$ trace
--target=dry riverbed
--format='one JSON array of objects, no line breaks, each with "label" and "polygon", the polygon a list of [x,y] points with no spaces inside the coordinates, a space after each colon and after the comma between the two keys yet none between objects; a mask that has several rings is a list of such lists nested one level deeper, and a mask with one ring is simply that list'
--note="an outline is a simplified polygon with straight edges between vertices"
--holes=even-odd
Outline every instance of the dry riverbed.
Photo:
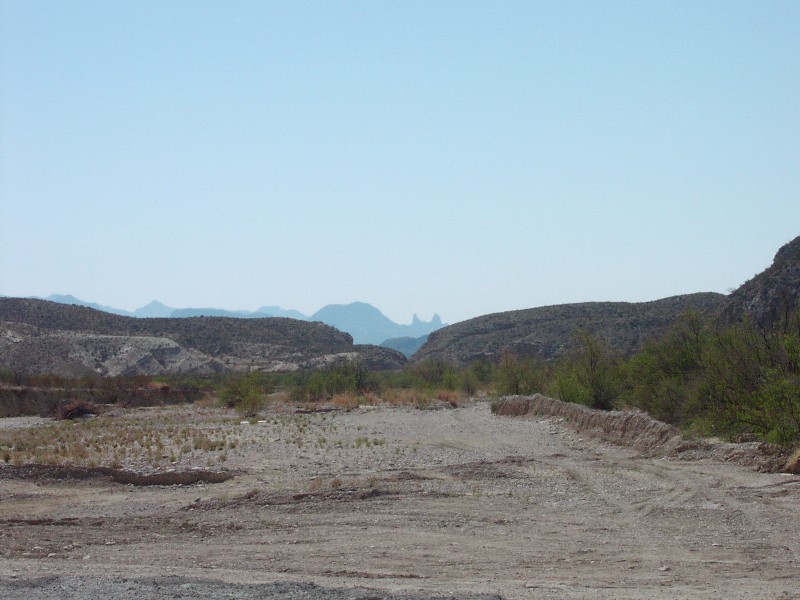
[{"label": "dry riverbed", "polygon": [[[23,455],[10,455],[0,468],[0,598],[307,598],[373,599],[396,598],[796,598],[800,587],[800,476],[761,473],[722,461],[645,458],[632,449],[613,446],[568,428],[562,418],[492,416],[487,403],[478,402],[456,409],[426,410],[384,407],[306,414],[276,410],[257,423],[243,422],[228,411],[180,407],[123,411],[93,422],[54,424],[38,419],[0,419],[0,441],[30,435],[32,454],[38,444],[51,446],[44,462],[70,461],[86,467],[79,477],[57,468],[29,469]],[[236,474],[225,482],[184,485],[136,485],[114,482],[102,467],[150,472],[206,470]],[[59,437],[77,440],[76,446],[52,442]]]}]

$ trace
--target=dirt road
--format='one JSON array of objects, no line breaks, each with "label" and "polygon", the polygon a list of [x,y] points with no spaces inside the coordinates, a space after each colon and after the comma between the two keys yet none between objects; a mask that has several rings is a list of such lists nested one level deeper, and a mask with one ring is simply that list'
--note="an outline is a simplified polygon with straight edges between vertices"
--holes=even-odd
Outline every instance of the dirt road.
[{"label": "dirt road", "polygon": [[[0,598],[229,598],[507,598],[800,598],[800,476],[758,473],[730,463],[641,458],[635,451],[605,444],[583,433],[577,435],[558,419],[492,416],[485,402],[457,409],[428,411],[400,408],[357,409],[350,412],[290,416],[280,415],[258,424],[227,423],[238,444],[225,458],[225,466],[243,473],[220,484],[137,487],[96,479],[10,478],[10,467],[0,467]],[[202,467],[202,455],[186,458]]]}]

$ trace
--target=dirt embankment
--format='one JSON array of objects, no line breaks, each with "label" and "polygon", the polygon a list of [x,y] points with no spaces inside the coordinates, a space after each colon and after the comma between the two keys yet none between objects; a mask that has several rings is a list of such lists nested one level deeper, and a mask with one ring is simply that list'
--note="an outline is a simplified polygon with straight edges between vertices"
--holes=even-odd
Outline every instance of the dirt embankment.
[{"label": "dirt embankment", "polygon": [[677,428],[657,420],[640,411],[603,411],[591,409],[585,406],[561,401],[538,394],[532,396],[513,396],[500,399],[497,406],[497,414],[507,416],[519,416],[530,415],[560,417],[575,431],[589,434],[611,443],[632,448],[649,457],[670,457],[694,460],[708,458],[735,463],[765,472],[794,472],[788,467],[789,455],[786,450],[774,445],[761,442],[743,443],[728,443],[706,439],[693,439]]}]

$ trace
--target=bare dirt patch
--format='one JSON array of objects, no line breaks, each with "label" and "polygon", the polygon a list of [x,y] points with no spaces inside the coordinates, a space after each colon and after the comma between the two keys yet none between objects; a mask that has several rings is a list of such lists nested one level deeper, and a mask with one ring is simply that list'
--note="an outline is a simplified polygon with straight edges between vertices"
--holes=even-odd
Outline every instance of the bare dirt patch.
[{"label": "bare dirt patch", "polygon": [[[382,599],[387,598],[796,598],[800,537],[800,477],[758,471],[709,456],[684,461],[615,445],[569,428],[565,417],[494,417],[485,402],[455,409],[428,411],[405,408],[361,409],[310,414],[270,413],[259,423],[241,422],[224,412],[206,410],[194,414],[184,407],[122,413],[116,426],[152,423],[172,427],[180,444],[200,431],[226,446],[176,453],[176,461],[154,467],[145,461],[143,473],[208,467],[212,462],[239,475],[217,484],[133,486],[102,478],[13,478],[11,467],[0,466],[0,598],[118,598],[193,597]],[[168,438],[161,436],[162,447],[175,449]],[[138,459],[129,452],[123,458],[134,465]],[[32,419],[29,429],[49,425]],[[193,425],[189,433],[178,422]]]}]

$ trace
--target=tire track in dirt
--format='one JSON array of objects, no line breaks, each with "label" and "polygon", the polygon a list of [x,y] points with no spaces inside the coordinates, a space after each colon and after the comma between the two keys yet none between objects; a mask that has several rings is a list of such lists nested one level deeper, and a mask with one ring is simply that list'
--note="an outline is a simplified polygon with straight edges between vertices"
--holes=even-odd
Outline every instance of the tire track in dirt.
[{"label": "tire track in dirt", "polygon": [[[180,577],[181,585],[162,588],[180,595],[183,584],[198,578],[214,581],[218,595],[251,593],[237,584],[301,581],[318,584],[322,590],[362,587],[369,598],[387,598],[390,593],[414,592],[415,598],[492,593],[507,600],[546,598],[765,598],[794,593],[800,537],[796,512],[800,499],[800,478],[759,472],[712,460],[692,461],[646,458],[634,450],[596,440],[586,431],[576,434],[561,417],[514,418],[492,416],[484,402],[453,410],[369,409],[323,416],[304,415],[303,427],[235,425],[246,432],[247,445],[229,461],[247,473],[215,485],[132,487],[103,480],[50,482],[4,481],[0,506],[0,546],[13,552],[0,559],[0,597],[21,582],[54,575],[56,587],[77,576],[85,593],[67,597],[88,600],[130,578]],[[151,589],[132,582],[131,594]],[[324,446],[313,443],[323,433],[329,440]]]}]

